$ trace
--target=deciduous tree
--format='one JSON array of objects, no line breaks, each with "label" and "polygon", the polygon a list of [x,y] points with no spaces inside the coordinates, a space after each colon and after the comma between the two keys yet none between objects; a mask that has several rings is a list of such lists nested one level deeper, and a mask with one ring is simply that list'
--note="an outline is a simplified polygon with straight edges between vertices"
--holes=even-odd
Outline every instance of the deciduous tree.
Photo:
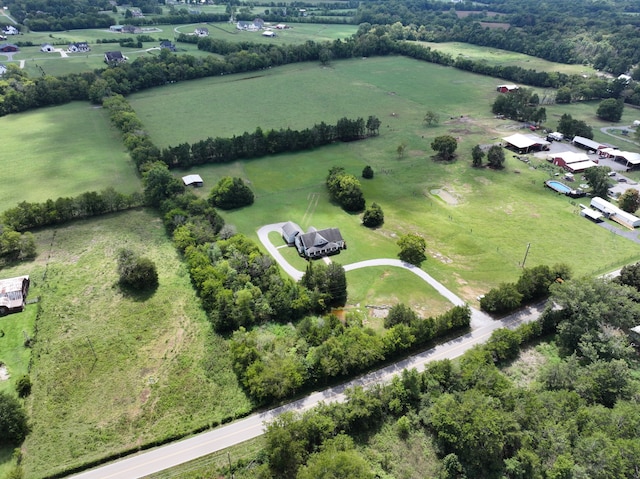
[{"label": "deciduous tree", "polygon": [[425,249],[426,251],[426,243],[423,237],[416,234],[410,233],[401,236],[397,243],[400,248],[400,251],[398,255],[401,260],[419,267],[422,262],[426,260]]},{"label": "deciduous tree", "polygon": [[609,98],[602,101],[599,105],[596,113],[599,118],[606,121],[617,122],[621,119],[624,107],[624,104],[622,99],[617,100],[613,98]]},{"label": "deciduous tree", "polygon": [[431,126],[436,125],[439,123],[439,115],[435,112],[431,110],[430,110],[428,111],[427,111],[423,119],[423,123],[427,126]]},{"label": "deciduous tree", "polygon": [[610,186],[608,173],[612,170],[609,167],[603,166],[589,168],[583,172],[587,182],[591,188],[593,196],[597,196],[603,198],[607,198]]},{"label": "deciduous tree", "polygon": [[449,161],[453,157],[454,153],[457,148],[457,142],[455,138],[449,135],[443,135],[435,138],[431,144],[431,148],[436,151],[439,158],[445,161]]},{"label": "deciduous tree", "polygon": [[228,176],[220,179],[216,186],[213,187],[209,196],[209,199],[213,205],[222,209],[233,209],[251,205],[254,201],[254,195],[250,188],[244,182],[241,178]]},{"label": "deciduous tree", "polygon": [[19,445],[24,439],[29,431],[27,416],[24,410],[16,398],[4,392],[0,392],[0,444],[8,446],[14,445]]},{"label": "deciduous tree", "polygon": [[503,148],[497,145],[493,145],[488,151],[487,156],[488,163],[490,167],[496,169],[500,169],[504,168],[505,157]]},{"label": "deciduous tree", "polygon": [[384,214],[381,207],[377,203],[373,203],[370,207],[366,209],[364,214],[362,222],[364,226],[372,228],[380,226],[384,223]]},{"label": "deciduous tree", "polygon": [[482,162],[485,155],[485,154],[480,145],[475,145],[472,150],[472,166],[475,167],[480,167],[482,166]]},{"label": "deciduous tree", "polygon": [[618,202],[619,207],[623,210],[629,213],[635,213],[640,207],[640,193],[637,189],[629,188],[619,197]]}]

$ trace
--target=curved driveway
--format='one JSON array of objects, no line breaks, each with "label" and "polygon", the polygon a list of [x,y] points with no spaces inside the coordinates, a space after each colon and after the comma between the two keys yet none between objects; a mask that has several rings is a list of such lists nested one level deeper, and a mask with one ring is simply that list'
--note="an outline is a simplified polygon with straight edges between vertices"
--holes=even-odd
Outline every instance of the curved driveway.
[{"label": "curved driveway", "polygon": [[[252,415],[235,422],[195,436],[128,457],[123,459],[73,476],[78,479],[127,479],[143,477],[227,448],[263,434],[265,422],[269,422],[285,411],[294,411],[301,412],[312,408],[321,402],[342,402],[346,399],[344,391],[355,386],[367,387],[376,384],[389,382],[393,376],[408,368],[422,369],[430,361],[456,358],[475,345],[485,342],[496,329],[505,327],[513,329],[524,323],[537,319],[544,305],[538,304],[518,312],[501,320],[494,320],[480,311],[472,309],[472,331],[455,339],[382,368],[359,377],[346,383],[311,394],[303,398],[280,407]],[[378,259],[359,262],[344,267],[346,271],[373,266],[396,266],[409,270],[423,279],[455,305],[465,305],[464,301],[443,286],[421,269],[395,259]],[[268,233],[274,231],[279,232],[283,223],[263,226],[258,232],[261,242],[288,274],[298,280],[303,273],[291,266],[268,239]]]}]

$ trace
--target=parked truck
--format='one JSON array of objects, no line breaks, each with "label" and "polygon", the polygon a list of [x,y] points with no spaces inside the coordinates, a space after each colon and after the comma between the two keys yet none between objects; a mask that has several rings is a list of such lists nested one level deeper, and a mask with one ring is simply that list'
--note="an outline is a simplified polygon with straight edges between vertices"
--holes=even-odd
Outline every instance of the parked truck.
[{"label": "parked truck", "polygon": [[0,316],[4,316],[10,313],[23,311],[25,307],[30,284],[29,276],[21,276],[12,278],[0,280]]}]

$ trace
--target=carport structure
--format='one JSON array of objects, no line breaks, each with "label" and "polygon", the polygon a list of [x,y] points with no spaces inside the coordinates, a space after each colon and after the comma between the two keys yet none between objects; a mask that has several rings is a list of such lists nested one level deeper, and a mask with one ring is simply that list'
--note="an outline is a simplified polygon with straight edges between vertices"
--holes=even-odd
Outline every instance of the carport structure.
[{"label": "carport structure", "polygon": [[502,139],[506,142],[508,148],[509,147],[517,151],[521,154],[528,153],[533,150],[538,151],[547,149],[551,143],[538,136],[533,134],[529,134],[527,135],[518,133]]}]

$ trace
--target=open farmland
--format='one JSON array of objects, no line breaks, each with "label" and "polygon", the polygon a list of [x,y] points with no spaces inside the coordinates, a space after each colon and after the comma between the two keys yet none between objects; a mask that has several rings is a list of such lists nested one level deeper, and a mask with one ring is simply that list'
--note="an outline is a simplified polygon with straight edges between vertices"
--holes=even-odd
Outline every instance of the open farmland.
[{"label": "open farmland", "polygon": [[[549,192],[541,184],[554,173],[542,168],[533,169],[509,156],[504,172],[470,168],[470,149],[475,143],[485,144],[517,131],[519,126],[512,122],[493,119],[488,109],[495,96],[495,79],[402,58],[371,58],[335,63],[328,69],[314,64],[289,66],[260,73],[203,80],[134,95],[131,101],[156,142],[166,145],[213,136],[226,136],[260,128],[307,127],[316,122],[374,114],[383,121],[379,137],[361,142],[334,145],[313,151],[221,165],[209,165],[196,168],[210,186],[222,175],[240,176],[249,180],[257,197],[254,206],[223,215],[242,232],[253,235],[259,225],[292,219],[305,228],[339,226],[350,247],[334,259],[342,264],[380,257],[397,256],[396,238],[407,232],[418,232],[425,237],[430,258],[422,267],[470,302],[496,284],[517,278],[527,244],[531,243],[527,266],[567,262],[577,274],[593,274],[639,258],[637,245],[579,218],[577,203]],[[330,202],[323,182],[330,167],[340,165],[358,177],[367,163],[377,172],[373,181],[362,180],[366,201],[380,203],[385,213],[385,226],[371,232],[360,225],[360,216],[346,214]],[[459,161],[445,164],[432,161],[431,140],[440,134],[451,134],[459,140]],[[437,127],[426,128],[421,121],[427,109],[439,112],[442,120]],[[195,108],[201,112],[196,123],[185,115]],[[397,145],[406,144],[406,154],[398,159]],[[575,249],[575,238],[584,238],[584,248]],[[171,124],[187,124],[189,129],[174,129]],[[161,121],[173,112],[174,122]],[[217,92],[200,98],[201,91]],[[445,201],[436,190],[446,190]],[[181,101],[192,105],[178,109]],[[163,102],[153,100],[162,93]]]},{"label": "open farmland", "polygon": [[87,191],[100,191],[111,186],[123,193],[130,193],[140,189],[140,183],[133,165],[121,141],[121,133],[111,127],[106,112],[87,103],[76,102],[62,106],[41,109],[0,118],[0,127],[3,131],[2,154],[0,158],[0,211],[14,206],[21,201],[39,202],[60,197],[74,196]]},{"label": "open farmland", "polygon": [[455,59],[459,56],[474,61],[482,61],[491,66],[518,66],[522,68],[548,72],[558,72],[567,74],[590,75],[598,74],[592,67],[579,64],[563,64],[549,61],[528,55],[495,48],[455,42],[438,43],[434,42],[416,42],[420,44],[450,55]]},{"label": "open farmland", "polygon": [[[74,222],[60,229],[37,232],[40,255],[28,269],[41,272],[47,267],[46,280],[36,279],[42,312],[33,353],[33,392],[28,401],[33,429],[25,444],[24,466],[27,478],[41,477],[143,444],[179,435],[250,410],[250,404],[239,388],[226,354],[223,340],[208,333],[209,325],[190,284],[188,276],[155,213],[147,210],[138,210],[87,221]],[[117,286],[116,253],[120,247],[132,248],[156,262],[160,279],[159,289],[148,298],[124,295]]]}]

